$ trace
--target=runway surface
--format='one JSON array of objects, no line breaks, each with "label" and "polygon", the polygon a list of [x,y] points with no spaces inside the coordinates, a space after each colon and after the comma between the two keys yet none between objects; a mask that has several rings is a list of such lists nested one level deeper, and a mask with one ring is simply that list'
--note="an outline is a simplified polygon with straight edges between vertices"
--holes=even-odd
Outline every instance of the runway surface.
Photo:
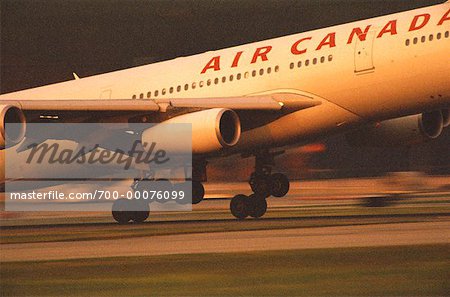
[{"label": "runway surface", "polygon": [[[450,195],[448,190],[409,193],[400,197],[394,204],[379,208],[370,208],[363,206],[360,198],[377,194],[374,180],[329,181],[294,184],[294,188],[285,199],[268,198],[269,210],[263,219],[239,221],[234,219],[229,212],[229,199],[223,198],[237,192],[243,192],[249,186],[245,184],[208,184],[207,188],[211,198],[195,206],[192,212],[152,213],[149,223],[121,226],[113,222],[109,213],[57,212],[53,213],[23,212],[3,212],[0,218],[0,262],[55,260],[90,258],[207,253],[221,253],[303,249],[439,244],[450,244]],[[441,184],[449,184],[447,177]]]},{"label": "runway surface", "polygon": [[405,223],[401,224],[379,224],[364,226],[351,226],[304,228],[235,232],[224,232],[189,234],[158,236],[121,239],[117,240],[105,240],[62,242],[9,244],[1,246],[1,261],[25,261],[115,257],[122,256],[139,256],[181,254],[243,252],[278,250],[351,247],[384,246],[450,243],[450,219],[438,222]]}]

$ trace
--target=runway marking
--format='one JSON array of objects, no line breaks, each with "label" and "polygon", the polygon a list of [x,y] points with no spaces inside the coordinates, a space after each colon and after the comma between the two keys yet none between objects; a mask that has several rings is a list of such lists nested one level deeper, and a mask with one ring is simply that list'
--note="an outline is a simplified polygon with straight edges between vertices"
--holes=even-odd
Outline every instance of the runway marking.
[{"label": "runway marking", "polygon": [[64,242],[7,244],[0,245],[0,262],[52,260],[129,256],[210,253],[245,252],[273,250],[310,249],[325,248],[384,246],[431,244],[450,243],[450,221],[432,222],[348,226],[268,230],[250,231],[241,231],[206,233],[172,235],[128,238],[124,239]]}]

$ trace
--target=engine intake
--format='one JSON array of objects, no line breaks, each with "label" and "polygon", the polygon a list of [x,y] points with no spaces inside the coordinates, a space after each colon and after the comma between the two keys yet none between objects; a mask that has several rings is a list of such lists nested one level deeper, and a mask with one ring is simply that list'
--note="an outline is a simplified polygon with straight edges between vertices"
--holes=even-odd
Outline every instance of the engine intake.
[{"label": "engine intake", "polygon": [[440,136],[444,127],[444,120],[445,116],[443,112],[439,110],[415,115],[398,118],[381,122],[350,133],[346,134],[346,138],[349,144],[356,146],[364,146],[381,147],[388,146],[411,145],[431,140]]},{"label": "engine intake", "polygon": [[[25,136],[26,130],[26,121],[25,116],[21,109],[17,107],[12,105],[0,104],[0,149],[4,149],[8,147],[13,146],[21,142]],[[19,125],[12,125],[7,128],[6,129],[6,125],[12,123]]]},{"label": "engine intake", "polygon": [[[192,128],[192,154],[206,154],[215,152],[223,148],[233,147],[239,141],[241,133],[241,127],[239,117],[233,110],[221,108],[215,108],[181,115],[162,122],[162,124],[179,124],[184,123],[191,124]],[[172,133],[172,137],[166,137],[171,134],[167,125],[157,125],[145,130],[142,134],[142,142],[150,143],[156,141],[162,147],[173,152],[183,152],[182,144],[176,142]]]}]

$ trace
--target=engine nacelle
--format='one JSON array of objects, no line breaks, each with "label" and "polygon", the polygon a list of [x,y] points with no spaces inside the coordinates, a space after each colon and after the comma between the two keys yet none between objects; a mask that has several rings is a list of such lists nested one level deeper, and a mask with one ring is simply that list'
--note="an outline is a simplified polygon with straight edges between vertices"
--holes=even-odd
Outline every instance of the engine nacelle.
[{"label": "engine nacelle", "polygon": [[[15,145],[21,142],[25,136],[26,130],[26,121],[25,116],[21,109],[15,106],[11,105],[4,104],[0,104],[0,149],[4,149],[6,146],[10,147]],[[15,125],[6,129],[6,123],[16,123],[20,125]]]},{"label": "engine nacelle", "polygon": [[441,111],[443,119],[443,125],[444,127],[448,127],[450,124],[450,109],[445,109],[441,110]]},{"label": "engine nacelle", "polygon": [[[186,123],[192,125],[192,154],[206,154],[218,151],[223,148],[233,147],[239,141],[241,133],[241,127],[239,117],[233,110],[221,108],[215,108],[181,115],[162,122],[162,124],[177,124]],[[167,130],[171,128],[166,125],[157,125],[145,130],[142,134],[142,143],[149,143],[156,142],[160,147],[173,152],[183,152],[183,146],[175,139],[173,133]]]},{"label": "engine nacelle", "polygon": [[411,145],[434,139],[440,136],[444,127],[444,118],[445,116],[443,111],[433,111],[415,115],[384,121],[368,127],[346,134],[346,138],[349,144],[356,146],[370,146],[375,147]]}]

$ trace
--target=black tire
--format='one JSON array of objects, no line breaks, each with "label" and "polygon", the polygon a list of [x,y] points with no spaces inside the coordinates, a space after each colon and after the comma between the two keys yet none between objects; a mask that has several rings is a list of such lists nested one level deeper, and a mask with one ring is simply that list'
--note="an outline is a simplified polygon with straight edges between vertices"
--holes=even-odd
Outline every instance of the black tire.
[{"label": "black tire", "polygon": [[254,218],[259,218],[263,216],[266,213],[267,209],[267,202],[265,198],[256,196],[256,194],[253,194],[249,196],[249,204],[250,206],[249,215]]},{"label": "black tire", "polygon": [[137,200],[133,202],[136,203],[133,207],[132,215],[131,220],[135,223],[143,223],[149,216],[150,212],[150,208],[148,202],[149,201],[143,200],[145,201],[140,200]]},{"label": "black tire", "polygon": [[114,219],[115,220],[120,224],[126,224],[131,220],[133,216],[133,212],[131,211],[130,210],[130,200],[123,198],[121,198],[115,201],[114,202],[112,208],[112,215]]},{"label": "black tire", "polygon": [[262,176],[264,175],[257,176],[254,172],[251,176],[249,183],[251,188],[254,193],[256,193],[261,196],[268,197],[270,196],[271,188],[271,181],[269,177],[270,176]]},{"label": "black tire", "polygon": [[197,181],[192,181],[192,204],[197,204],[201,202],[203,200],[205,193],[204,187],[202,183]]},{"label": "black tire", "polygon": [[245,219],[249,214],[248,210],[249,206],[249,199],[246,195],[240,194],[232,198],[232,199],[230,203],[230,210],[233,216],[234,216],[238,219]]},{"label": "black tire", "polygon": [[276,173],[271,175],[271,195],[275,197],[284,197],[288,192],[290,187],[290,183],[288,178],[284,174],[278,173]]}]

